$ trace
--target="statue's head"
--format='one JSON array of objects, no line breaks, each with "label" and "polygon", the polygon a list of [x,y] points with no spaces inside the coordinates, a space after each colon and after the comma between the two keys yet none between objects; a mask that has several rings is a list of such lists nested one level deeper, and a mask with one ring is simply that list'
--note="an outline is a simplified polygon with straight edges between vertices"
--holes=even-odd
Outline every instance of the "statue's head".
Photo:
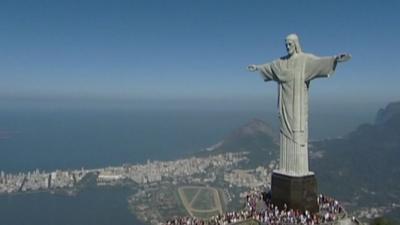
[{"label": "statue's head", "polygon": [[294,54],[301,53],[302,51],[299,40],[298,36],[295,34],[290,34],[286,37],[285,42],[286,49],[287,51],[289,56],[292,56]]}]

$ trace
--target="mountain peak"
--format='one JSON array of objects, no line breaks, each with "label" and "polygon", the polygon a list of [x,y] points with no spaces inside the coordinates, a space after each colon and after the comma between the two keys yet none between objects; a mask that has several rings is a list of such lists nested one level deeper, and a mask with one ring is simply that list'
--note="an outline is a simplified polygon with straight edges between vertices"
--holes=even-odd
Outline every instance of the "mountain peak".
[{"label": "mountain peak", "polygon": [[226,152],[250,152],[249,158],[253,158],[254,162],[258,163],[257,165],[269,160],[266,158],[274,159],[276,158],[277,150],[277,135],[274,131],[271,126],[262,120],[258,119],[253,119],[248,122],[240,127],[234,130],[230,133],[223,139],[216,144],[215,144],[205,149],[208,151],[203,151],[198,154],[220,154]]},{"label": "mountain peak", "polygon": [[230,136],[236,136],[234,137],[241,136],[249,136],[260,135],[264,135],[268,136],[272,138],[276,138],[276,135],[272,127],[261,119],[254,118],[247,123],[232,132]]},{"label": "mountain peak", "polygon": [[376,117],[375,122],[377,125],[382,124],[386,122],[391,119],[391,118],[397,114],[400,114],[400,101],[396,101],[398,102],[393,102],[388,104],[385,108],[381,108],[378,112]]}]

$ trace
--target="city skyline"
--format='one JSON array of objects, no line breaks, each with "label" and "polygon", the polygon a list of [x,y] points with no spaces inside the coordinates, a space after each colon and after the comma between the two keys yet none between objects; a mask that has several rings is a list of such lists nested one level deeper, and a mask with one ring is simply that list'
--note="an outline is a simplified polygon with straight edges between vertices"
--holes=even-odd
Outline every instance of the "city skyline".
[{"label": "city skyline", "polygon": [[71,100],[121,102],[132,104],[158,104],[162,102],[178,102],[183,107],[201,105],[208,107],[221,104],[236,107],[264,105],[265,100],[276,101],[276,84],[266,84],[255,74],[246,72],[246,65],[253,63],[259,64],[270,61],[280,55],[285,55],[284,39],[288,33],[297,33],[305,52],[326,56],[347,52],[354,57],[346,66],[338,68],[338,74],[328,79],[321,79],[311,86],[310,101],[321,102],[325,101],[350,103],[388,102],[400,99],[398,88],[400,66],[396,60],[400,45],[396,37],[400,32],[395,28],[400,20],[397,14],[400,4],[394,0],[381,3],[376,1],[350,2],[343,1],[327,2],[310,1],[304,2],[255,1],[251,2],[215,1],[192,2],[182,1],[76,1],[3,1],[0,5],[1,18],[0,23],[3,33],[0,37],[0,57],[1,67],[0,98],[1,102],[36,101],[52,100],[62,104]]}]

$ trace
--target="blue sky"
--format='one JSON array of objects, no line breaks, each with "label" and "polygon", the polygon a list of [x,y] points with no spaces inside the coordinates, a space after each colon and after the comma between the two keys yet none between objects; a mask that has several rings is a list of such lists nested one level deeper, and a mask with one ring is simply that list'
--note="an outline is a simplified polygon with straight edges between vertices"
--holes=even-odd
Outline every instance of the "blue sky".
[{"label": "blue sky", "polygon": [[284,39],[288,33],[297,33],[300,37],[303,50],[318,55],[332,55],[343,52],[351,53],[353,58],[350,62],[340,65],[332,78],[313,81],[310,95],[313,102],[353,103],[384,102],[400,100],[400,65],[399,61],[400,39],[400,3],[396,1],[282,1],[164,1],[105,1],[99,0],[87,1],[1,0],[0,8],[0,100],[10,102],[26,99],[37,101],[52,99],[61,102],[70,99],[81,99],[87,101],[113,101],[136,102],[180,101],[198,105],[213,105],[224,104],[246,107],[263,104],[267,100],[276,101],[276,84],[263,82],[257,74],[246,72],[245,67],[251,63],[260,64],[274,59],[285,54]]}]

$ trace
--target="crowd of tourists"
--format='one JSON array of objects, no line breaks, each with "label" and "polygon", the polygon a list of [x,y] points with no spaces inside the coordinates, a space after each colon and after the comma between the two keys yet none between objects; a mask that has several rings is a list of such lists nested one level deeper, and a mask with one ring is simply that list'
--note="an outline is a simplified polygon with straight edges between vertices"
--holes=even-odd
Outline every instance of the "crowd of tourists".
[{"label": "crowd of tourists", "polygon": [[337,200],[323,195],[319,195],[317,200],[319,207],[319,212],[314,214],[308,211],[304,211],[289,209],[285,204],[282,209],[280,209],[272,203],[268,194],[259,192],[252,192],[247,195],[244,209],[240,211],[229,212],[219,215],[214,216],[208,219],[202,219],[194,217],[178,217],[167,221],[162,225],[225,225],[232,224],[251,219],[256,220],[265,225],[290,225],[292,224],[307,225],[328,224],[341,218],[344,214],[344,210]]}]

